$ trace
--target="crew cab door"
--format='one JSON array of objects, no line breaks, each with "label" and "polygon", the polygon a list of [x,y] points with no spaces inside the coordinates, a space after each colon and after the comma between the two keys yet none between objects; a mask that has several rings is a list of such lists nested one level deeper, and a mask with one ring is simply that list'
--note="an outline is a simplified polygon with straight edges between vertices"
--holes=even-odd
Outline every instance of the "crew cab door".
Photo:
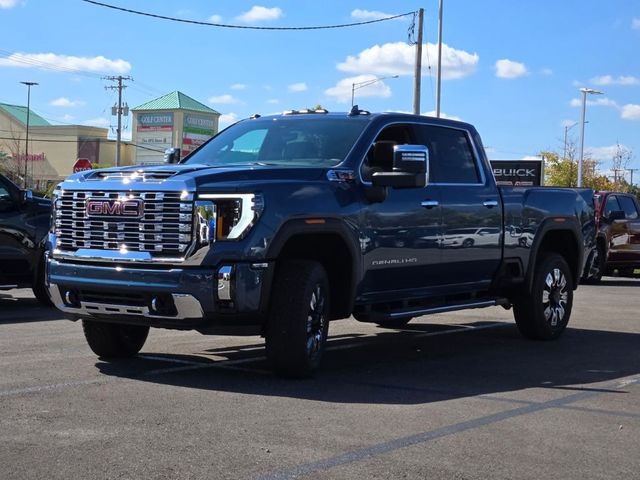
[{"label": "crew cab door", "polygon": [[476,290],[489,285],[498,269],[502,256],[503,235],[502,228],[502,201],[492,176],[485,167],[482,156],[476,149],[469,132],[459,128],[429,125],[419,125],[417,129],[417,143],[428,146],[430,154],[430,184],[439,189],[442,212],[443,241],[441,247],[441,263],[447,267],[442,272],[441,284],[458,285],[463,289]]},{"label": "crew cab door", "polygon": [[392,171],[391,156],[379,153],[392,151],[393,145],[416,144],[413,124],[394,124],[382,130],[373,143],[360,169],[364,205],[361,214],[361,250],[363,257],[364,276],[359,294],[379,302],[397,299],[399,295],[406,296],[412,290],[417,295],[428,295],[431,287],[439,285],[441,276],[441,227],[440,188],[431,185],[415,188],[387,188],[385,198],[372,200],[372,195],[385,191],[371,185],[371,175],[377,171]]}]

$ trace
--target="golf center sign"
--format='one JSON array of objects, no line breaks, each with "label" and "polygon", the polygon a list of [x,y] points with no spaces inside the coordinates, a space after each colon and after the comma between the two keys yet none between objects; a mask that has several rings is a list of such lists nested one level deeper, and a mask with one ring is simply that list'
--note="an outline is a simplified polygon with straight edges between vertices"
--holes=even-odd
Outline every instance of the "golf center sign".
[{"label": "golf center sign", "polygon": [[543,183],[543,159],[538,160],[491,160],[490,162],[497,185],[502,186],[541,186]]}]

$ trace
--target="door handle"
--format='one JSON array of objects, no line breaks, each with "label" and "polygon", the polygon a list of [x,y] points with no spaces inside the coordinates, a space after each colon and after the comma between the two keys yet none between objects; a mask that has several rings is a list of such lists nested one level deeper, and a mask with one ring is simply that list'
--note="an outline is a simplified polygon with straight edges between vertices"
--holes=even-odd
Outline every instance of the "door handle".
[{"label": "door handle", "polygon": [[436,200],[426,200],[421,202],[421,206],[426,208],[429,209],[439,206],[439,202]]},{"label": "door handle", "polygon": [[488,208],[492,208],[497,206],[498,205],[498,201],[496,200],[487,200],[483,202],[483,205]]}]

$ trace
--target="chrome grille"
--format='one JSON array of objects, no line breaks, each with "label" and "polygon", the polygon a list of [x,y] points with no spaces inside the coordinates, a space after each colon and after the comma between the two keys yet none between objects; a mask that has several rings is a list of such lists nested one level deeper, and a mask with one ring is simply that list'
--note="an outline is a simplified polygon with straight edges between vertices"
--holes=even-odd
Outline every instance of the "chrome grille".
[{"label": "chrome grille", "polygon": [[[183,257],[192,243],[193,194],[177,192],[120,192],[98,191],[62,191],[56,199],[55,228],[57,236],[56,250],[67,252],[74,252],[79,249],[110,250],[148,252],[153,256],[162,257]],[[144,209],[140,218],[109,215],[87,215],[87,204],[88,200],[110,201],[125,200],[138,199],[144,201]]]}]

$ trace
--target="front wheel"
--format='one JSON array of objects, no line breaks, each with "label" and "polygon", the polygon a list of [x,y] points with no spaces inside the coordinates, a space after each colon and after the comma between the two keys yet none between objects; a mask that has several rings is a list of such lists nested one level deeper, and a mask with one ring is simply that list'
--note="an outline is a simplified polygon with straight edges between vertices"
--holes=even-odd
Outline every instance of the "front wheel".
[{"label": "front wheel", "polygon": [[281,376],[302,378],[310,376],[319,366],[324,350],[328,333],[329,295],[329,287],[326,273],[322,265],[314,261],[298,260],[284,261],[277,273],[274,284],[273,301],[270,311],[266,332],[266,345],[267,355],[276,373]]},{"label": "front wheel", "polygon": [[82,322],[84,334],[88,344],[93,352],[100,357],[105,359],[116,358],[123,358],[135,356],[142,348],[147,338],[149,331],[149,326],[119,324],[93,321],[84,319]]},{"label": "front wheel", "polygon": [[571,314],[573,297],[573,283],[570,270],[564,258],[557,254],[545,254],[537,265],[530,291],[516,298],[513,303],[515,321],[521,333],[528,338],[542,340],[550,340],[559,337],[566,328]]}]

